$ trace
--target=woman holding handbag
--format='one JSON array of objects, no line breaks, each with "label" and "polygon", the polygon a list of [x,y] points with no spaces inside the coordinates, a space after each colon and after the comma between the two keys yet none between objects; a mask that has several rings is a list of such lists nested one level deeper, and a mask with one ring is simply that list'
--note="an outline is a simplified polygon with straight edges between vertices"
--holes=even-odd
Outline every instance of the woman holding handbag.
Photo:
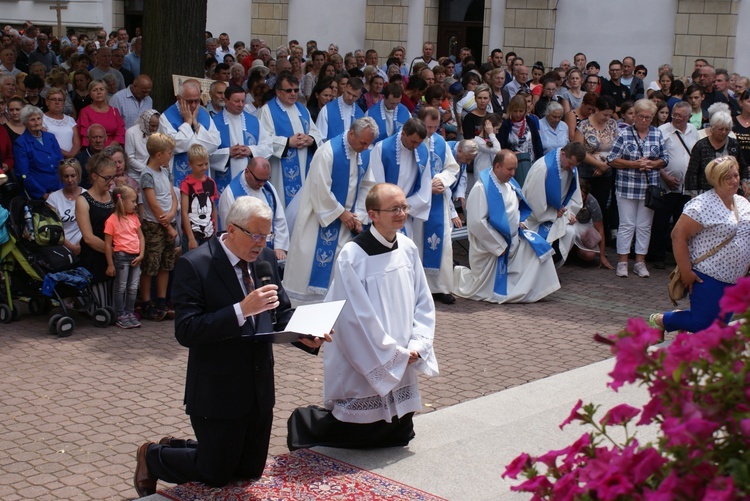
[{"label": "woman holding handbag", "polygon": [[[705,169],[706,180],[713,188],[688,202],[672,233],[673,250],[681,282],[690,293],[690,309],[686,310],[652,314],[649,320],[655,325],[667,331],[680,331],[697,332],[708,327],[720,313],[719,302],[726,287],[736,283],[738,279],[746,274],[750,265],[750,202],[737,193],[740,183],[739,167],[735,157],[727,156],[712,160]],[[721,320],[728,321],[731,313]]]}]

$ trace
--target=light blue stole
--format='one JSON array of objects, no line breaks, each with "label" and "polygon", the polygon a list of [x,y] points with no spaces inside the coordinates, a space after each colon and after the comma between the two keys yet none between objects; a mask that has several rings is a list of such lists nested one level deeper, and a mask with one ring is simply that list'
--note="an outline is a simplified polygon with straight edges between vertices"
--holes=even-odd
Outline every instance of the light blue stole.
[{"label": "light blue stole", "polygon": [[[326,104],[327,112],[327,123],[328,125],[327,138],[331,139],[336,136],[345,132],[345,124],[341,116],[340,104],[344,99],[340,97]],[[359,106],[355,102],[353,106],[353,115],[351,118],[351,123],[355,120],[363,117],[364,113]]]},{"label": "light blue stole", "polygon": [[[173,158],[173,172],[174,186],[179,187],[182,181],[191,170],[188,163],[187,151],[180,153],[176,153]],[[176,131],[185,122],[181,114],[177,102],[166,110],[164,114],[171,125]],[[211,119],[210,115],[202,108],[198,108],[198,123],[208,131],[210,129]]]},{"label": "light blue stole", "polygon": [[[378,125],[380,133],[373,143],[376,144],[388,137],[386,119],[384,99],[368,109],[366,115],[374,119]],[[395,135],[401,128],[404,124],[411,116],[407,108],[399,102],[394,112],[394,121],[393,134]]]},{"label": "light blue stole", "polygon": [[[382,142],[381,158],[383,165],[385,178],[385,182],[398,185],[400,166],[397,160],[397,150],[401,135],[400,131]],[[408,199],[420,190],[421,186],[421,178],[427,163],[429,153],[424,142],[416,149],[418,170],[414,183],[410,189],[403,189]],[[413,152],[402,146],[403,150],[406,154],[413,154]]]},{"label": "light blue stole", "polygon": [[[330,140],[333,156],[333,162],[331,174],[331,191],[338,202],[346,209],[352,210],[356,207],[358,190],[369,161],[369,149],[359,154],[357,182],[355,187],[349,187],[350,161],[346,153],[346,134],[342,133]],[[312,269],[308,286],[310,290],[319,293],[325,293],[329,286],[341,229],[341,220],[337,218],[326,227],[320,227],[313,257]],[[350,189],[354,189],[355,197],[351,207],[346,208],[346,202]],[[358,155],[352,150],[351,154]]]},{"label": "light blue stole", "polygon": [[[562,182],[560,177],[558,161],[558,156],[561,149],[556,149],[551,151],[544,156],[544,160],[547,167],[547,173],[545,181],[545,190],[547,205],[553,207],[558,210],[567,205],[577,189],[577,169],[574,167],[572,172],[573,178],[564,200],[561,195]],[[546,239],[552,226],[555,221],[548,221],[541,223],[537,231],[540,235]]]},{"label": "light blue stole", "polygon": [[[253,146],[258,144],[260,129],[260,124],[257,118],[243,110],[242,114],[244,126],[243,129],[243,144],[246,146]],[[218,149],[228,148],[232,146],[229,125],[225,119],[227,111],[223,110],[212,118],[220,134],[221,142]],[[230,184],[232,179],[231,166],[231,156],[227,161],[225,172],[215,172],[214,178],[216,182],[219,194],[226,188]]]},{"label": "light blue stole", "polygon": [[[269,187],[271,183],[267,182],[261,187],[261,191],[265,197],[267,203],[272,210],[274,216],[272,219],[272,230],[275,234],[275,228],[277,205],[273,190]],[[240,196],[251,196],[246,190],[241,180],[245,174],[244,170],[235,176],[229,184],[229,187],[236,201]],[[267,246],[272,249],[274,248],[273,241],[267,242]]]},{"label": "light blue stole", "polygon": [[[504,253],[498,257],[493,292],[500,297],[507,297],[507,289],[508,259],[512,243],[512,235],[503,197],[501,193],[490,176],[491,169],[485,169],[478,174],[485,190],[488,206],[489,224],[501,234],[507,243],[507,247]],[[553,250],[549,243],[537,233],[519,228],[518,235],[529,242],[540,261],[544,261],[552,255]],[[520,222],[525,221],[531,213],[531,209],[524,197],[520,186],[515,179],[511,178],[508,182],[515,192],[519,200]]]},{"label": "light blue stole", "polygon": [[[298,149],[287,146],[286,153],[280,160],[282,176],[283,176],[283,189],[285,205],[288,205],[302,186],[302,181],[300,160]],[[281,107],[278,102],[278,97],[268,103],[275,130],[275,135],[289,138],[295,134],[286,109]],[[310,128],[310,118],[309,111],[299,103],[295,101],[295,107],[300,119],[303,128],[304,134],[309,134]],[[308,152],[305,168],[306,176],[312,159],[312,152]]]},{"label": "light blue stole", "polygon": [[[431,206],[428,219],[424,222],[423,249],[423,266],[426,274],[435,275],[439,273],[441,263],[445,225],[444,193],[432,194]],[[431,174],[433,178],[443,170],[446,153],[446,142],[440,135],[432,134],[433,149],[429,153],[430,159]]]}]

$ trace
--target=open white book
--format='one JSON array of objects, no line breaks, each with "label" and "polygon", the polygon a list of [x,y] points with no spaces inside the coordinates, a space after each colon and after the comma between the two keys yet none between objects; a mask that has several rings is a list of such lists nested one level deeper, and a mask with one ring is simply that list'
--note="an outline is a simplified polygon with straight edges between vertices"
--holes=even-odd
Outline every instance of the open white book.
[{"label": "open white book", "polygon": [[326,302],[304,305],[297,307],[285,330],[276,332],[258,333],[253,336],[260,341],[269,341],[275,343],[286,343],[298,341],[300,337],[315,338],[323,338],[325,334],[330,332],[337,320],[347,300],[338,301]]}]

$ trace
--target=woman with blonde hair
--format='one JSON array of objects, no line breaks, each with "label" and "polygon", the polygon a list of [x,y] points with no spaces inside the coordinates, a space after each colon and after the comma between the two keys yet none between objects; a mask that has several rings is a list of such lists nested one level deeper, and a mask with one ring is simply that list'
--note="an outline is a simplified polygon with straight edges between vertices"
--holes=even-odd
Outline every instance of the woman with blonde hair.
[{"label": "woman with blonde hair", "polygon": [[[734,157],[727,156],[711,160],[705,170],[706,181],[713,187],[687,203],[672,232],[673,251],[682,284],[689,290],[690,309],[652,314],[649,321],[667,331],[680,331],[697,332],[708,327],[720,314],[719,302],[725,289],[747,274],[750,263],[750,201],[737,194],[740,182],[739,165]],[[728,321],[732,314],[725,312],[724,321]]]}]

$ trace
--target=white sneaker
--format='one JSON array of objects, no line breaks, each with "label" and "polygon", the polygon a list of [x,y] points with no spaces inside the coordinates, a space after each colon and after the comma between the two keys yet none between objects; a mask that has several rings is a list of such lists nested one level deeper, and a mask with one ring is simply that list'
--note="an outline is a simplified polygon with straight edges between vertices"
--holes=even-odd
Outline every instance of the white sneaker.
[{"label": "white sneaker", "polygon": [[618,277],[622,277],[627,278],[628,276],[628,263],[626,262],[618,262],[617,265],[616,270],[616,274]]},{"label": "white sneaker", "polygon": [[645,262],[636,262],[634,265],[633,270],[635,274],[642,278],[646,278],[650,276],[650,274],[646,267]]}]

